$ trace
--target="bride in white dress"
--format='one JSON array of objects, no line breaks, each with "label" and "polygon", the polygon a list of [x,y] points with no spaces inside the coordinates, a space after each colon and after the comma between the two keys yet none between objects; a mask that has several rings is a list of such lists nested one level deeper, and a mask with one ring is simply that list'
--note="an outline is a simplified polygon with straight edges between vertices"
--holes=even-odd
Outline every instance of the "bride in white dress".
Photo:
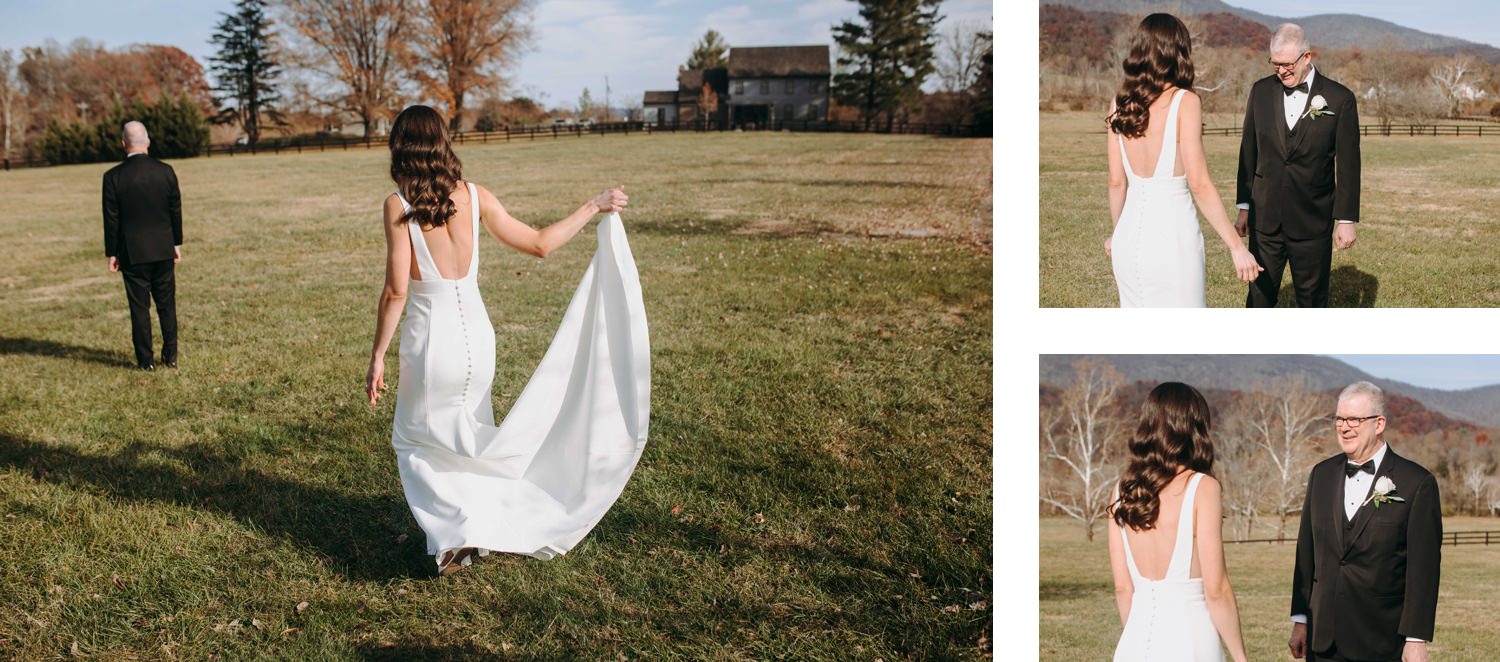
[{"label": "bride in white dress", "polygon": [[[1147,15],[1138,28],[1123,66],[1126,78],[1110,109],[1108,138],[1109,200],[1114,232],[1104,245],[1112,260],[1121,307],[1202,307],[1206,306],[1204,248],[1194,200],[1230,252],[1238,279],[1252,282],[1261,269],[1230,223],[1220,196],[1208,174],[1203,148],[1201,100],[1191,91],[1195,74],[1190,56],[1190,36],[1183,23],[1169,14]],[[1154,165],[1143,175],[1135,168]]]},{"label": "bride in white dress", "polygon": [[1136,433],[1129,444],[1131,460],[1117,487],[1111,508],[1108,540],[1117,604],[1124,627],[1114,655],[1115,662],[1223,662],[1225,646],[1235,662],[1246,660],[1237,607],[1224,562],[1221,532],[1221,486],[1209,473],[1213,464],[1209,408],[1199,391],[1184,383],[1161,383],[1148,395]]},{"label": "bride in white dress", "polygon": [[[412,106],[400,114],[391,127],[391,175],[399,187],[383,206],[388,262],[365,389],[373,407],[384,388],[384,357],[402,315],[399,376],[392,439],[403,490],[443,576],[494,550],[546,559],[566,552],[589,532],[620,495],[644,449],[649,411],[649,343],[638,277],[618,213],[629,201],[621,189],[606,190],[561,220],[538,232],[513,218],[490,192],[464,179],[440,114],[424,106]],[[490,394],[496,360],[494,330],[477,286],[481,226],[507,246],[540,257],[564,245],[601,211],[598,248],[539,366],[503,421],[496,426]]]}]

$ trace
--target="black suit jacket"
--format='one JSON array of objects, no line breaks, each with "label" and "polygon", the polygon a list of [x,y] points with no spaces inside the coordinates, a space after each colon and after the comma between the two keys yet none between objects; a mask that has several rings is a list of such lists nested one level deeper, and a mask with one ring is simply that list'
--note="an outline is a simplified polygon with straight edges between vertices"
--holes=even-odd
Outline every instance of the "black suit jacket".
[{"label": "black suit jacket", "polygon": [[181,198],[176,174],[170,166],[148,155],[128,156],[125,161],[106,172],[103,179],[104,242],[106,255],[118,258],[122,265],[139,264],[174,259],[174,246],[182,245]]},{"label": "black suit jacket", "polygon": [[1407,636],[1432,641],[1439,584],[1442,525],[1437,481],[1424,467],[1398,456],[1388,446],[1375,480],[1388,476],[1395,484],[1394,496],[1405,498],[1405,502],[1365,503],[1347,528],[1343,503],[1346,456],[1341,454],[1316,464],[1311,473],[1301,518],[1292,591],[1292,614],[1308,615],[1310,649],[1323,653],[1336,643],[1338,654],[1351,659],[1399,659]]},{"label": "black suit jacket", "polygon": [[1257,81],[1252,88],[1245,115],[1237,182],[1237,203],[1249,203],[1249,226],[1269,235],[1280,230],[1290,239],[1301,240],[1330,237],[1336,220],[1359,221],[1360,155],[1356,98],[1347,88],[1317,71],[1310,86],[1307,103],[1321,94],[1333,115],[1301,116],[1291,131],[1286,128],[1283,85],[1275,75]]}]

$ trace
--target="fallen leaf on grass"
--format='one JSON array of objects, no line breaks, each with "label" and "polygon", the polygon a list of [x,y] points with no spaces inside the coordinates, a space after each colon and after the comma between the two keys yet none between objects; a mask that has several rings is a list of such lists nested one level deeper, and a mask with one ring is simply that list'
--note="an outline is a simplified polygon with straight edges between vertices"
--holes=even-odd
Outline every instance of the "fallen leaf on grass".
[{"label": "fallen leaf on grass", "polygon": [[112,577],[112,582],[117,589],[121,590],[125,590],[125,587],[119,575],[115,573]]},{"label": "fallen leaf on grass", "polygon": [[670,514],[675,515],[681,512],[681,505],[677,504],[670,510]]},{"label": "fallen leaf on grass", "polygon": [[395,642],[387,641],[381,641],[376,644],[376,649],[383,649],[392,648],[396,646]]},{"label": "fallen leaf on grass", "polygon": [[845,505],[844,510],[847,512],[857,512],[861,509],[861,505],[856,504]]},{"label": "fallen leaf on grass", "polygon": [[263,630],[263,624],[258,619],[252,618],[250,625],[259,630]]},{"label": "fallen leaf on grass", "polygon": [[752,517],[752,522],[756,524],[762,524],[766,521],[762,513],[757,513]]},{"label": "fallen leaf on grass", "polygon": [[951,605],[943,607],[942,611],[949,613],[957,613],[961,610],[959,605]]},{"label": "fallen leaf on grass", "polygon": [[75,640],[70,647],[70,654],[76,657],[81,657],[82,653],[81,648]]},{"label": "fallen leaf on grass", "polygon": [[502,651],[508,651],[512,648],[512,644],[508,643],[502,642],[501,647]]},{"label": "fallen leaf on grass", "polygon": [[300,632],[300,628],[292,627],[287,627],[280,632],[280,636],[285,637],[291,634],[295,634]]},{"label": "fallen leaf on grass", "polygon": [[295,612],[300,615],[303,611],[309,607],[309,603],[307,601],[303,601],[298,603],[295,607]]},{"label": "fallen leaf on grass", "polygon": [[403,543],[410,537],[404,533],[398,536],[394,541],[398,544]]},{"label": "fallen leaf on grass", "polygon": [[979,601],[968,604],[970,610],[978,611],[987,608],[987,601]]}]

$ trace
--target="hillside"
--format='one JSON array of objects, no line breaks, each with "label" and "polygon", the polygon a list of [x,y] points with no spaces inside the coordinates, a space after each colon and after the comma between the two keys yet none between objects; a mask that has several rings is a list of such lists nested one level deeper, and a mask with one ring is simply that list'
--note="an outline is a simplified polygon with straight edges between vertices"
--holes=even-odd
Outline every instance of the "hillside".
[{"label": "hillside", "polygon": [[[1376,377],[1336,359],[1310,355],[1101,355],[1121,372],[1128,381],[1158,382],[1165,381],[1183,381],[1201,389],[1232,391],[1246,390],[1257,383],[1302,374],[1314,389],[1335,391],[1354,381],[1365,380],[1376,384],[1391,393],[1405,396],[1438,414],[1486,426],[1500,426],[1500,384],[1455,391],[1428,388]],[[1040,360],[1040,383],[1061,387],[1071,381],[1073,364],[1081,355],[1041,355]]]},{"label": "hillside", "polygon": [[1232,14],[1261,24],[1272,29],[1282,22],[1294,22],[1306,29],[1315,47],[1340,48],[1367,47],[1391,36],[1404,49],[1442,54],[1466,52],[1493,63],[1500,62],[1500,48],[1409,28],[1384,20],[1352,14],[1326,14],[1292,17],[1272,16],[1234,6],[1219,0],[1174,0],[1169,2],[1146,0],[1050,0],[1041,4],[1054,4],[1088,12],[1136,15],[1157,11],[1194,15],[1221,12]]}]

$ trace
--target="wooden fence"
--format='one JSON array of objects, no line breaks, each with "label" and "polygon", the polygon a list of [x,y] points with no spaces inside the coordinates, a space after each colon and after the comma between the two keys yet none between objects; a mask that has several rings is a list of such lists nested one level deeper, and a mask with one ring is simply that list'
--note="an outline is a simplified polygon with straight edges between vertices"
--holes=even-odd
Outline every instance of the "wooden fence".
[{"label": "wooden fence", "polygon": [[[650,135],[654,133],[756,131],[821,132],[931,135],[954,137],[972,137],[989,135],[990,126],[919,123],[895,123],[889,126],[879,122],[794,121],[759,123],[723,124],[708,122],[653,124],[639,121],[545,126],[509,127],[487,132],[460,132],[453,135],[452,141],[458,145],[501,143],[542,139],[582,138],[586,136],[611,136]],[[298,137],[285,140],[268,140],[259,145],[214,145],[204,150],[203,157],[295,153],[320,153],[385,147],[389,143],[386,137],[340,139]],[[50,165],[42,160],[7,160],[3,164],[3,170]]]},{"label": "wooden fence", "polygon": [[[1440,125],[1406,124],[1408,125],[1361,125],[1358,130],[1362,136],[1453,137],[1471,136],[1476,137],[1500,137],[1500,124]],[[1241,127],[1229,128],[1204,128],[1204,136],[1239,136],[1243,133]]]},{"label": "wooden fence", "polygon": [[[1500,531],[1449,531],[1442,535],[1442,545],[1449,545],[1453,546],[1475,544],[1489,545],[1493,544],[1500,545]],[[1266,538],[1268,539],[1224,540],[1225,543],[1242,544],[1262,543],[1267,544],[1296,543],[1296,538]]]}]

